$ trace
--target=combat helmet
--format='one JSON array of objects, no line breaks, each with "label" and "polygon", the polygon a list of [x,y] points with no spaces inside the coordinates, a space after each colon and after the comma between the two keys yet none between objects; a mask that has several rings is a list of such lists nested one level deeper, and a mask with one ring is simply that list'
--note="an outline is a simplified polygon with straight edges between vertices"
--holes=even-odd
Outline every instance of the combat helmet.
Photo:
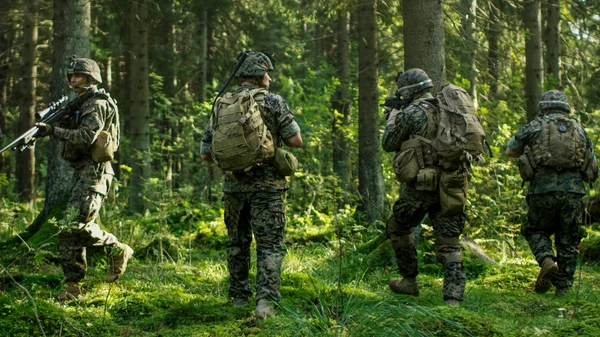
[{"label": "combat helmet", "polygon": [[433,87],[432,81],[424,70],[417,68],[414,68],[398,73],[397,82],[398,89],[396,95],[401,97],[404,99],[412,100],[416,94],[422,91]]},{"label": "combat helmet", "polygon": [[538,105],[538,110],[542,111],[545,109],[559,109],[569,113],[571,112],[571,108],[568,102],[566,94],[564,92],[557,90],[551,90],[542,94],[541,99]]},{"label": "combat helmet", "polygon": [[102,79],[100,69],[98,65],[94,60],[86,58],[80,58],[76,56],[78,55],[73,55],[70,60],[67,70],[67,77],[70,81],[71,76],[74,74],[84,74],[93,80],[98,84],[102,84]]},{"label": "combat helmet", "polygon": [[259,52],[254,52],[250,51],[245,53],[247,56],[243,63],[237,71],[234,77],[246,77],[261,76],[268,72],[274,69],[273,63],[274,64],[272,57],[269,54],[271,53]]}]

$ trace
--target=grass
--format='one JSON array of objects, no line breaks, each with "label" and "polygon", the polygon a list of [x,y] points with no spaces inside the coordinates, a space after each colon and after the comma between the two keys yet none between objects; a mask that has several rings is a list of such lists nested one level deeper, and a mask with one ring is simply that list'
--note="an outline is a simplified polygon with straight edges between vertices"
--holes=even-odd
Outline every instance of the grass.
[{"label": "grass", "polygon": [[[6,273],[0,273],[0,336],[319,336],[600,336],[600,291],[600,266],[590,264],[584,265],[579,292],[574,291],[561,298],[551,293],[540,295],[532,291],[538,267],[523,242],[518,243],[520,259],[504,257],[503,262],[489,267],[472,261],[467,262],[468,280],[466,298],[460,308],[446,307],[441,297],[442,271],[438,264],[422,264],[419,279],[421,294],[418,298],[392,294],[387,287],[387,280],[399,276],[386,244],[374,252],[360,252],[359,243],[345,242],[340,286],[338,242],[334,240],[331,229],[323,228],[313,231],[319,235],[305,235],[296,227],[288,243],[288,253],[284,262],[281,291],[283,298],[276,316],[263,321],[253,319],[253,301],[245,307],[232,307],[227,297],[228,281],[225,250],[222,243],[226,241],[223,227],[215,226],[210,231],[210,235],[194,242],[191,250],[183,251],[177,262],[133,259],[123,277],[113,285],[102,283],[107,270],[106,258],[92,257],[89,271],[84,283],[89,292],[79,300],[61,304],[53,299],[63,288],[61,268],[38,257],[39,251],[15,261],[4,261],[15,281],[11,280]],[[36,301],[37,319],[29,295]],[[561,319],[559,308],[566,308]]]}]

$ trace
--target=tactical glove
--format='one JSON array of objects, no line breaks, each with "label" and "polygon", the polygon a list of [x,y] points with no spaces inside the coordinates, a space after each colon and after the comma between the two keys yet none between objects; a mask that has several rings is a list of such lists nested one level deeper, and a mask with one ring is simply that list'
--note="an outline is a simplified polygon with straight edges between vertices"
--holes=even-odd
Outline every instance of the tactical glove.
[{"label": "tactical glove", "polygon": [[39,138],[49,136],[53,134],[54,129],[52,126],[52,125],[45,123],[37,123],[34,125],[38,127],[38,131],[37,132],[35,135],[35,137]]}]

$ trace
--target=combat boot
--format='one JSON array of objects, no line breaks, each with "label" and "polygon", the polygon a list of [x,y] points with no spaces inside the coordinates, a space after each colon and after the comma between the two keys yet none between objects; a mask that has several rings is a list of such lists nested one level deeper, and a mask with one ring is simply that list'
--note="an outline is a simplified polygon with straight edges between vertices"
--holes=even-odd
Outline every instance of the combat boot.
[{"label": "combat boot", "polygon": [[118,243],[113,247],[113,251],[109,258],[110,262],[109,271],[106,280],[106,282],[110,283],[115,281],[122,276],[126,269],[128,260],[133,256],[134,250],[126,244],[122,243]]},{"label": "combat boot", "polygon": [[273,304],[269,301],[265,299],[260,299],[257,304],[255,311],[255,317],[258,319],[264,319],[271,316],[275,315],[275,310]]},{"label": "combat boot", "polygon": [[85,294],[86,292],[87,291],[76,282],[67,282],[67,284],[62,294],[57,297],[57,300],[61,302],[68,301],[70,301],[76,299],[80,296]]},{"label": "combat boot", "polygon": [[234,298],[232,304],[235,307],[242,307],[248,304],[248,298],[244,297],[239,297],[241,298]]},{"label": "combat boot", "polygon": [[459,307],[460,305],[460,301],[459,301],[455,299],[449,299],[447,300],[446,301],[446,305],[453,307]]},{"label": "combat boot", "polygon": [[567,295],[570,291],[570,287],[557,287],[555,292],[556,296],[563,296]]},{"label": "combat boot", "polygon": [[545,257],[541,264],[541,269],[537,278],[534,289],[536,293],[541,293],[539,294],[545,293],[549,290],[552,284],[552,280],[556,275],[558,271],[558,267],[554,261],[551,257]]},{"label": "combat boot", "polygon": [[414,296],[419,296],[419,292],[418,285],[416,278],[403,277],[402,279],[391,279],[389,282],[389,286],[391,290],[395,293],[400,294],[404,294]]}]

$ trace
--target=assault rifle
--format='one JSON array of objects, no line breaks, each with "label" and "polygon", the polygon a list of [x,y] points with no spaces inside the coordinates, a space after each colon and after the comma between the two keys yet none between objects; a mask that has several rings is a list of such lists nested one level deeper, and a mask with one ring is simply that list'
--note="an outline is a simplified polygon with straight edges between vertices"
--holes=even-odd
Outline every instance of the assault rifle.
[{"label": "assault rifle", "polygon": [[390,109],[384,109],[384,110],[386,121],[391,111],[391,109],[397,109],[402,111],[404,109],[410,104],[410,101],[401,99],[399,95],[395,94],[397,95],[386,97],[384,103],[379,105],[381,106],[379,107],[385,107],[392,108]]},{"label": "assault rifle", "polygon": [[[67,101],[67,96],[62,96],[60,99],[49,104],[48,107],[36,113],[36,119],[41,123],[51,124],[63,118],[66,114],[70,112],[69,103],[65,104]],[[0,150],[0,154],[9,149],[18,150],[16,151],[22,152],[30,146],[34,144],[37,138],[36,134],[38,133],[40,127],[34,126],[27,131],[8,144]]]}]

